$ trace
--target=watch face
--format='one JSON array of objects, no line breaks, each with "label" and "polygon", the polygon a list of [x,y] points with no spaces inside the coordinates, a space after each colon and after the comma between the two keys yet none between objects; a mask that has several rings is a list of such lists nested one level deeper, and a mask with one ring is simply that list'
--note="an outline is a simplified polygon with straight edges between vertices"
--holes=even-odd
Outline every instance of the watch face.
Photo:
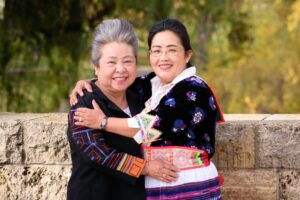
[{"label": "watch face", "polygon": [[105,117],[101,120],[100,127],[102,129],[104,129],[106,127],[107,121],[107,117]]}]

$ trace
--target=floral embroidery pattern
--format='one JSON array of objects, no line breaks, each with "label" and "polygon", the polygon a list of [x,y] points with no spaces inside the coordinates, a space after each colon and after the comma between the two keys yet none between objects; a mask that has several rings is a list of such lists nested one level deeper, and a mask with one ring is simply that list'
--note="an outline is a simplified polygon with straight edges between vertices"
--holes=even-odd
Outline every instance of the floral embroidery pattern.
[{"label": "floral embroidery pattern", "polygon": [[176,102],[174,98],[170,98],[165,101],[165,105],[171,107],[175,107],[176,103]]},{"label": "floral embroidery pattern", "polygon": [[201,108],[197,107],[194,112],[193,114],[192,123],[194,125],[198,124],[199,123],[205,118],[205,114],[203,110]]},{"label": "floral embroidery pattern", "polygon": [[176,133],[185,129],[186,128],[186,124],[184,124],[183,120],[179,119],[178,119],[176,120],[175,120],[173,125],[172,132]]},{"label": "floral embroidery pattern", "polygon": [[215,110],[216,108],[215,102],[213,96],[210,96],[209,100],[209,104],[212,110]]},{"label": "floral embroidery pattern", "polygon": [[197,93],[193,91],[188,91],[186,94],[188,101],[196,101],[196,97]]},{"label": "floral embroidery pattern", "polygon": [[213,147],[209,144],[208,143],[205,147],[205,151],[206,150],[208,154],[212,154],[214,151]]},{"label": "floral embroidery pattern", "polygon": [[193,130],[192,129],[188,129],[186,133],[186,135],[188,138],[193,140],[194,138],[195,140],[195,134]]},{"label": "floral embroidery pattern", "polygon": [[185,146],[189,147],[196,148],[197,146],[196,142],[193,140],[188,140],[190,141],[186,142]]},{"label": "floral embroidery pattern", "polygon": [[189,82],[193,85],[202,87],[206,87],[206,85],[204,81],[197,77],[193,76],[191,77],[186,79],[187,82]]},{"label": "floral embroidery pattern", "polygon": [[208,151],[209,155],[212,156],[214,152],[215,132],[215,120],[216,112],[218,109],[216,100],[211,90],[205,82],[200,78],[196,76],[191,76],[178,83],[168,91],[156,107],[148,111],[149,114],[159,116],[159,118],[154,125],[153,128],[162,132],[163,134],[157,139],[152,142],[151,146],[182,146],[196,148]]},{"label": "floral embroidery pattern", "polygon": [[204,139],[207,143],[208,142],[210,141],[210,137],[209,137],[208,133],[204,133]]}]

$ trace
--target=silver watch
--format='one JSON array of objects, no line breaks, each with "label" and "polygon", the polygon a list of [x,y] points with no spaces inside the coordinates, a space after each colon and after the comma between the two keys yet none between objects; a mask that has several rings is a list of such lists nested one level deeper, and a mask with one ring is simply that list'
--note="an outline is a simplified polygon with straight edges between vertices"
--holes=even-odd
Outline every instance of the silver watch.
[{"label": "silver watch", "polygon": [[107,124],[108,118],[106,115],[100,122],[100,130],[104,130],[105,129]]}]

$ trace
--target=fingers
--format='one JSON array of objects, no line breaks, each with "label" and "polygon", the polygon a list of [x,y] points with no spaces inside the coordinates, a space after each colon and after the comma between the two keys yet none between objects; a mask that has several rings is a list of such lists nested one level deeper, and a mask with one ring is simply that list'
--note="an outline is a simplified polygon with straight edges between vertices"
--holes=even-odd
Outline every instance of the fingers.
[{"label": "fingers", "polygon": [[[74,113],[74,115],[75,125],[89,127],[87,128],[99,129],[100,127],[100,122],[103,117],[104,113],[99,109],[100,110],[85,108],[78,108]],[[94,106],[96,106],[95,104]]]},{"label": "fingers", "polygon": [[100,108],[98,104],[97,104],[95,100],[92,100],[92,104],[94,109],[96,110],[100,110]]},{"label": "fingers", "polygon": [[75,120],[74,124],[77,126],[83,126],[85,127],[94,128],[94,127],[91,121],[87,118],[86,118],[79,116],[74,116],[74,122]]},{"label": "fingers", "polygon": [[172,164],[169,163],[171,162],[165,161],[164,160],[164,165],[162,170],[161,171],[164,183],[165,182],[170,182],[177,181],[175,180],[179,177],[178,172],[179,171],[177,167]]},{"label": "fingers", "polygon": [[[84,87],[88,92],[92,92],[92,88],[89,82],[84,82]],[[81,96],[82,96],[82,95],[81,94]]]},{"label": "fingers", "polygon": [[75,115],[79,115],[79,114],[88,112],[93,109],[85,108],[77,108],[75,112]]},{"label": "fingers", "polygon": [[75,114],[74,119],[76,122],[83,122],[84,120],[84,118],[79,116],[76,116]]},{"label": "fingers", "polygon": [[164,165],[163,163],[163,169],[173,172],[175,172],[175,173],[179,171],[179,169],[170,161],[163,160]]},{"label": "fingers", "polygon": [[173,177],[168,174],[162,174],[161,182],[162,181],[168,183],[170,183],[176,181],[177,177]]},{"label": "fingers", "polygon": [[69,98],[69,102],[71,106],[76,104],[78,101],[77,99],[75,90],[73,89],[70,95],[69,96],[70,100]]},{"label": "fingers", "polygon": [[81,122],[77,121],[73,123],[77,126],[86,126],[84,122]]},{"label": "fingers", "polygon": [[161,170],[161,171],[160,175],[158,179],[162,180],[161,181],[169,183],[172,182],[176,181],[178,177],[178,174],[175,172],[171,171]]},{"label": "fingers", "polygon": [[147,161],[148,165],[149,165],[148,170],[149,174],[148,175],[154,178],[164,182],[169,183],[177,180],[178,176],[178,171],[179,171],[176,166],[173,165],[172,162],[171,162],[158,158],[158,159]]},{"label": "fingers", "polygon": [[69,102],[71,106],[76,104],[78,102],[77,95],[78,93],[81,97],[82,96],[84,95],[83,91],[85,88],[88,92],[92,92],[92,88],[89,82],[84,80],[81,80],[77,82],[75,87],[72,91],[69,97],[70,97],[70,98]]}]

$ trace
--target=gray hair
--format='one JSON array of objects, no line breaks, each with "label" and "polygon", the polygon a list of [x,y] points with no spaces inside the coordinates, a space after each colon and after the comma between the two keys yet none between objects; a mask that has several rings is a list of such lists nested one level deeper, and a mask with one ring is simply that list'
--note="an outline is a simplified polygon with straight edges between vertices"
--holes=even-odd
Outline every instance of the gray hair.
[{"label": "gray hair", "polygon": [[131,24],[125,20],[119,19],[110,19],[102,21],[95,29],[92,44],[92,61],[94,65],[98,66],[99,60],[101,57],[101,48],[106,44],[113,42],[124,42],[133,47],[135,57],[136,57],[137,60],[138,43],[138,39],[136,33],[135,33]]}]

